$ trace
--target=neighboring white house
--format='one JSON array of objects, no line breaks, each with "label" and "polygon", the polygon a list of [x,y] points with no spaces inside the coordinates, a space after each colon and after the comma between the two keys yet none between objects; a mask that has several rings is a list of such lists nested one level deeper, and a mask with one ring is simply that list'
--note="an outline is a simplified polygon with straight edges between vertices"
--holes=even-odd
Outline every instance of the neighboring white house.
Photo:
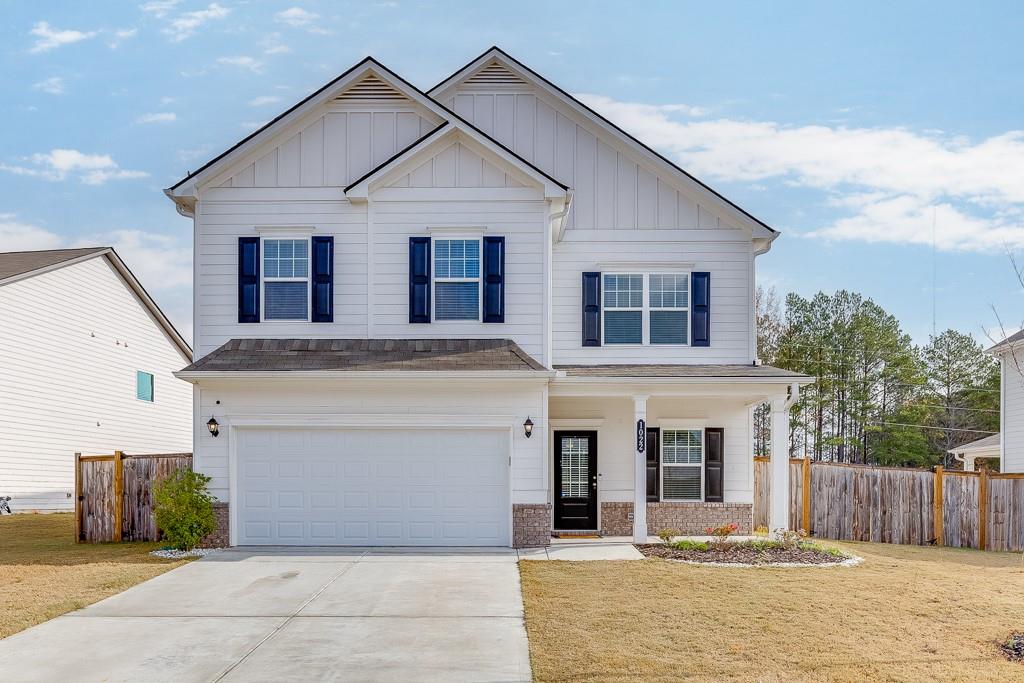
[{"label": "neighboring white house", "polygon": [[1001,471],[1007,473],[1024,473],[1024,331],[1020,331],[988,349],[987,353],[993,355],[1000,361],[1001,373],[1001,413],[1000,417],[1001,435]]},{"label": "neighboring white house", "polygon": [[811,378],[756,363],[755,258],[769,250],[778,233],[499,49],[493,47],[425,93],[369,57],[165,191],[180,213],[194,218],[195,362],[176,375],[196,385],[195,468],[209,475],[232,544],[477,545],[549,544],[552,531],[593,531],[642,538],[665,527],[691,532],[734,521],[749,533],[753,498],[752,409],[768,400],[774,409],[771,527],[788,526],[788,403]]},{"label": "neighboring white house", "polygon": [[981,439],[964,444],[948,451],[958,461],[962,462],[964,471],[975,471],[976,458],[999,460],[1001,455],[1001,434],[992,434]]},{"label": "neighboring white house", "polygon": [[111,247],[0,253],[0,495],[10,495],[14,511],[73,510],[74,453],[160,453],[191,452],[192,430],[191,387],[171,374],[191,359],[191,350]]}]

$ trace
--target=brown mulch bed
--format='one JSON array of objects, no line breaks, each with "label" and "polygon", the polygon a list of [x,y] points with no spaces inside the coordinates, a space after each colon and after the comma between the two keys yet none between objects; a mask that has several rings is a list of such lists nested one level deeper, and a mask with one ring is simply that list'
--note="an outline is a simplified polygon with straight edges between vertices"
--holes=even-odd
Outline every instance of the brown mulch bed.
[{"label": "brown mulch bed", "polygon": [[834,555],[817,548],[804,547],[796,549],[776,548],[756,548],[737,544],[721,547],[709,546],[708,550],[688,549],[679,549],[660,544],[644,544],[635,546],[644,556],[673,560],[715,563],[728,563],[756,565],[784,563],[819,564],[837,563],[844,561],[848,557]]},{"label": "brown mulch bed", "polygon": [[1000,646],[1000,648],[1006,658],[1015,662],[1024,662],[1024,632],[1013,632]]}]

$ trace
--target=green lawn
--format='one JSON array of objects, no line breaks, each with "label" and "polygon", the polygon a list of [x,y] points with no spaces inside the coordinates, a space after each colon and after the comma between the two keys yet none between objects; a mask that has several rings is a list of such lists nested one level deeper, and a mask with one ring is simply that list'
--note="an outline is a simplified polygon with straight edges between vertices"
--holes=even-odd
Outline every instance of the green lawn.
[{"label": "green lawn", "polygon": [[21,514],[0,516],[0,615],[0,638],[100,600],[185,563],[152,557],[148,553],[162,545],[157,543],[75,544],[74,539],[74,515],[67,513],[40,515]]}]

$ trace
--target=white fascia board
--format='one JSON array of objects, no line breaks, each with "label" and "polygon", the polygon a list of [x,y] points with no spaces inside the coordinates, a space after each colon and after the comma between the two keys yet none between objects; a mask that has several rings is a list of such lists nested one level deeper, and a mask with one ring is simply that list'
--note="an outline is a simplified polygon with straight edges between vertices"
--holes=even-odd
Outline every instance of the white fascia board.
[{"label": "white fascia board", "polygon": [[556,375],[554,371],[367,371],[316,370],[318,371],[249,371],[243,372],[221,371],[180,371],[173,373],[175,377],[196,384],[209,381],[252,381],[256,380],[279,381],[299,380],[304,381],[330,381],[348,383],[371,382],[394,382],[398,383],[421,382],[465,382],[498,381],[534,383],[546,383]]},{"label": "white fascia board", "polygon": [[676,179],[678,188],[686,194],[707,204],[750,232],[752,238],[773,238],[780,233],[772,231],[714,191],[669,162],[637,140],[593,112],[573,97],[521,68],[498,48],[492,48],[426,93],[441,102],[469,75],[491,61],[496,61],[520,78],[538,89],[548,98],[566,105],[578,116],[637,154],[651,170],[656,170],[658,174]]},{"label": "white fascia board", "polygon": [[446,146],[461,142],[486,159],[509,170],[522,182],[541,188],[546,199],[565,198],[567,190],[508,152],[489,138],[457,119],[452,119],[425,136],[417,143],[370,173],[346,189],[345,194],[350,201],[366,200],[374,189],[385,186],[407,172],[406,167],[416,164],[443,150]]},{"label": "white fascia board", "polygon": [[192,175],[187,177],[164,192],[178,203],[179,198],[195,198],[199,186],[218,180],[229,170],[241,165],[270,142],[291,128],[297,121],[322,107],[340,93],[367,75],[372,74],[435,116],[439,123],[449,118],[450,113],[436,101],[424,95],[374,59],[368,57],[334,80],[329,82],[312,95],[250,135]]},{"label": "white fascia board", "polygon": [[755,404],[784,394],[791,384],[805,385],[812,383],[814,379],[750,378],[567,378],[561,377],[552,381],[549,387],[549,394],[554,397],[627,397],[635,395],[647,395],[655,397],[695,397],[732,399],[741,400],[748,404]]}]

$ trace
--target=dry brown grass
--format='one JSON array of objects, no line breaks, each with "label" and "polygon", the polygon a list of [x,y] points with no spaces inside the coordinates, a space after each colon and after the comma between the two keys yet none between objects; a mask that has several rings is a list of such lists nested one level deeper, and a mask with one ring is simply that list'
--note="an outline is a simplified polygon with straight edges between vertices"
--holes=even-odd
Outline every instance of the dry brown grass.
[{"label": "dry brown grass", "polygon": [[841,547],[865,558],[865,564],[854,568],[726,568],[693,566],[652,559],[630,562],[520,562],[534,678],[541,681],[591,680],[786,681],[1024,681],[1024,665],[1004,660],[996,643],[1014,630],[1024,630],[1024,565],[1020,554],[844,542]]},{"label": "dry brown grass", "polygon": [[44,515],[16,515],[0,517],[0,639],[61,614],[86,606],[181,565],[185,561],[170,561],[152,557],[148,553],[162,544],[157,543],[77,544],[73,542],[74,515],[61,513]]}]

